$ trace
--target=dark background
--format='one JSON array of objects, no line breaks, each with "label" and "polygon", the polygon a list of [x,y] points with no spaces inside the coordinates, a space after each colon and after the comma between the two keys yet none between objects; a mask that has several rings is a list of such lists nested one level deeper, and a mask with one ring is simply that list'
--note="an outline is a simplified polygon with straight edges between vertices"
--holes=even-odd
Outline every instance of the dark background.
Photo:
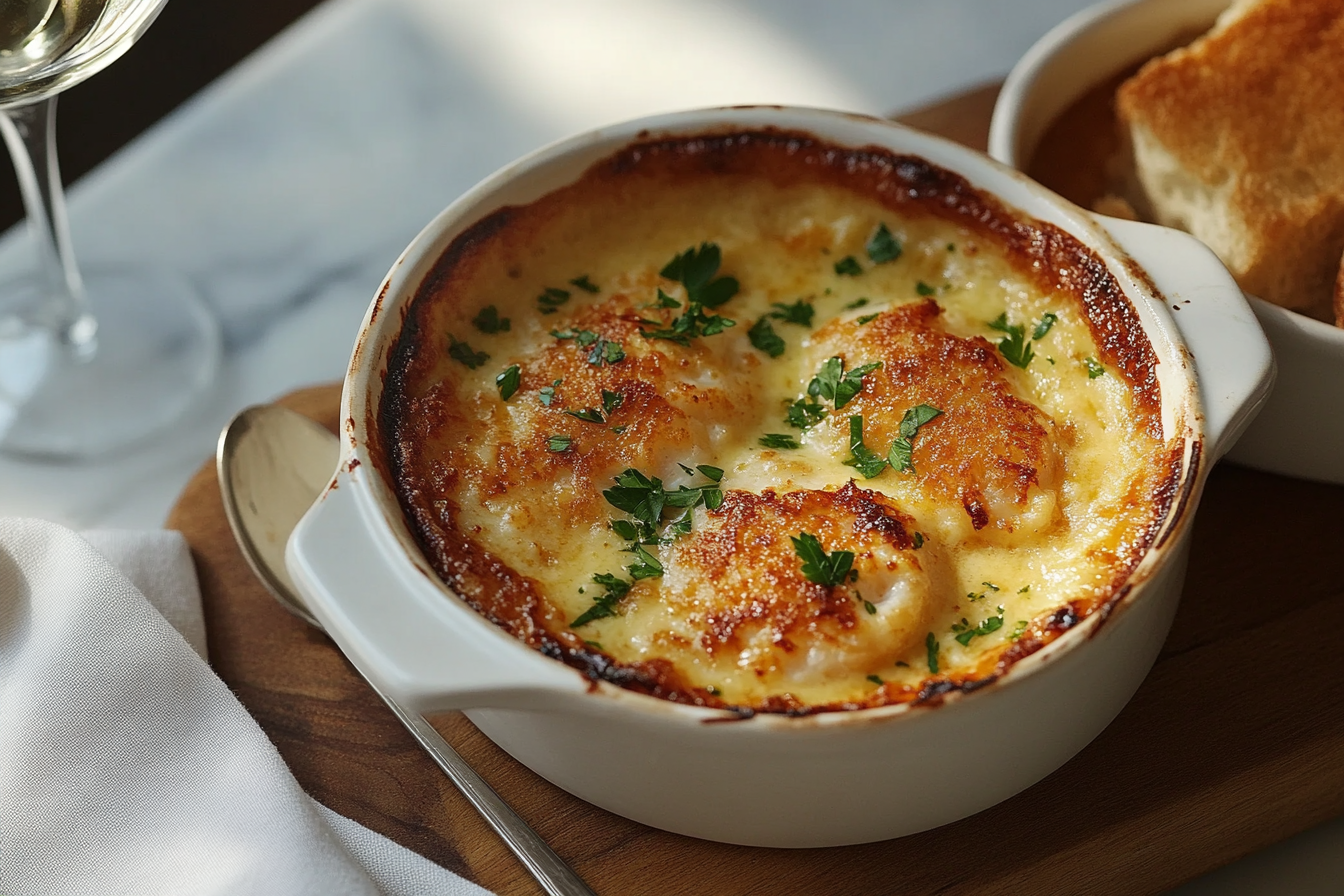
[{"label": "dark background", "polygon": [[[171,0],[144,36],[120,59],[87,80],[59,95],[57,120],[57,142],[63,180],[69,185],[318,3],[318,0]],[[11,164],[0,162],[0,230],[10,226],[23,218],[23,210]]]}]

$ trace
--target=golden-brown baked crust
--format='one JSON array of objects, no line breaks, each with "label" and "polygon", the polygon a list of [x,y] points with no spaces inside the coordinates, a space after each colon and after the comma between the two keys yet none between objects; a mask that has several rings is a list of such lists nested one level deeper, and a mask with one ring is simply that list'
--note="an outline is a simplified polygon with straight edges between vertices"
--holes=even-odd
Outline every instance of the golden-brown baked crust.
[{"label": "golden-brown baked crust", "polygon": [[1207,36],[1147,64],[1117,91],[1117,111],[1136,142],[1149,139],[1170,158],[1173,169],[1208,193],[1204,209],[1179,213],[1185,220],[1166,220],[1167,205],[1188,200],[1189,186],[1175,187],[1175,175],[1146,193],[1159,221],[1187,227],[1216,250],[1247,292],[1328,321],[1332,286],[1344,241],[1344,0],[1261,0],[1234,7]]}]

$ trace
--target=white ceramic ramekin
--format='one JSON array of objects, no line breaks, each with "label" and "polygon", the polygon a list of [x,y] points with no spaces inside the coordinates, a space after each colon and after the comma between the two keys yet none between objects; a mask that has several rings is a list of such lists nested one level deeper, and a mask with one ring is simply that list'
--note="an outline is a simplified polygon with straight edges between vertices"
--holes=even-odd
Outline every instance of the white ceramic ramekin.
[{"label": "white ceramic ramekin", "polygon": [[[288,546],[288,565],[308,604],[351,661],[385,692],[422,713],[460,709],[490,738],[541,776],[600,807],[654,826],[694,836],[742,844],[795,847],[849,844],[890,838],[948,823],[997,803],[1037,781],[1069,759],[1108,724],[1142,681],[1165,638],[1181,590],[1191,519],[1208,469],[1243,429],[1268,390],[1274,367],[1267,344],[1238,288],[1209,251],[1189,236],[1139,223],[1100,221],[1002,165],[952,143],[877,119],[808,109],[734,108],[681,113],[612,126],[550,146],[500,171],[454,203],[427,227],[397,261],[364,322],[345,383],[343,456],[331,486],[300,524]],[[1185,461],[1172,509],[1113,612],[1095,614],[988,685],[930,703],[797,717],[761,713],[751,718],[659,700],[597,681],[523,646],[446,590],[415,545],[370,446],[387,358],[411,298],[435,259],[463,229],[503,206],[528,202],[576,179],[588,166],[641,138],[765,129],[806,132],[843,147],[876,146],[925,158],[1032,216],[1066,230],[1102,257],[1131,301],[1157,356],[1165,427],[1184,443]],[[1162,292],[1189,300],[1177,322],[1142,273]]]},{"label": "white ceramic ramekin", "polygon": [[[990,155],[1009,165],[1023,170],[1050,123],[1089,89],[1135,64],[1166,50],[1178,39],[1209,28],[1230,0],[1124,0],[1104,3],[1081,12],[1057,26],[1036,43],[1009,74],[994,110],[989,139]],[[1257,469],[1308,479],[1344,484],[1344,330],[1251,297],[1251,305],[1274,349],[1278,365],[1277,384],[1265,407],[1228,456],[1231,460]]]}]

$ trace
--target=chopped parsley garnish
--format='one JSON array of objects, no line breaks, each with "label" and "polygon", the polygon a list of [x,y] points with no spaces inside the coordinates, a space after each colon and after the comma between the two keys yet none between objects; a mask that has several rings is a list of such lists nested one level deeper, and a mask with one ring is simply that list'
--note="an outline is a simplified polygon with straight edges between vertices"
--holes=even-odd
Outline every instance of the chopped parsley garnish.
[{"label": "chopped parsley garnish", "polygon": [[899,428],[900,436],[892,442],[888,455],[888,461],[893,468],[899,472],[914,472],[912,459],[913,441],[920,428],[942,414],[941,410],[926,404],[921,404],[906,410]]},{"label": "chopped parsley garnish", "polygon": [[999,605],[997,615],[988,617],[977,626],[972,626],[964,617],[960,622],[953,625],[952,630],[956,635],[956,640],[964,646],[969,645],[970,641],[976,637],[990,634],[998,630],[1002,627],[1004,619],[1004,608]]},{"label": "chopped parsley garnish", "polygon": [[827,416],[828,412],[825,407],[813,398],[799,398],[788,407],[786,422],[795,429],[805,430],[818,423]]},{"label": "chopped parsley garnish", "polygon": [[710,483],[691,487],[682,484],[675,492],[664,489],[661,479],[648,476],[633,468],[627,469],[615,478],[615,487],[603,491],[603,496],[609,504],[634,518],[634,522],[623,520],[612,520],[612,529],[625,540],[646,544],[658,543],[665,508],[685,508],[686,512],[682,517],[670,524],[662,534],[672,539],[690,530],[690,512],[701,503],[709,510],[714,510],[723,504],[723,493],[719,486],[724,471],[716,467],[702,464],[696,468]]},{"label": "chopped parsley garnish", "polygon": [[877,609],[873,603],[864,598],[860,593],[856,592],[856,599],[860,601],[869,615],[876,615]]},{"label": "chopped parsley garnish", "polygon": [[894,236],[885,223],[879,223],[878,227],[867,243],[865,249],[868,256],[876,265],[896,260],[902,255],[902,245]]},{"label": "chopped parsley garnish", "polygon": [[854,467],[867,479],[875,478],[885,470],[888,462],[865,445],[863,439],[863,416],[855,415],[849,417],[849,440],[851,456],[842,463]]},{"label": "chopped parsley garnish", "polygon": [[882,678],[875,674],[871,674],[866,677],[868,681],[869,681],[881,687],[884,683]]},{"label": "chopped parsley garnish", "polygon": [[514,363],[496,376],[495,381],[501,400],[506,401],[515,394],[520,384],[520,366]]},{"label": "chopped parsley garnish", "polygon": [[841,409],[862,390],[864,376],[882,366],[882,362],[875,362],[858,367],[848,371],[844,371],[844,362],[838,357],[832,357],[823,363],[817,374],[809,383],[808,394],[813,397],[820,396],[833,401],[836,410]]},{"label": "chopped parsley garnish", "polygon": [[509,331],[511,327],[511,320],[507,318],[501,318],[495,306],[487,305],[471,320],[476,329],[483,333],[490,334]]},{"label": "chopped parsley garnish", "polygon": [[1016,641],[1020,639],[1025,633],[1029,623],[1027,620],[1019,620],[1015,625],[1013,629],[1008,636],[1009,640]]},{"label": "chopped parsley garnish", "polygon": [[546,443],[548,450],[558,453],[563,452],[569,449],[572,443],[572,438],[567,435],[553,435],[548,438]]},{"label": "chopped parsley garnish", "polygon": [[1057,315],[1052,312],[1046,312],[1037,323],[1033,331],[1033,339],[1037,341],[1041,340],[1049,331],[1058,320]]},{"label": "chopped parsley garnish", "polygon": [[594,600],[593,606],[583,613],[570,624],[570,628],[577,628],[599,619],[617,616],[616,606],[628,593],[632,584],[610,573],[602,573],[593,575],[592,581],[605,589],[606,593]]},{"label": "chopped parsley garnish", "polygon": [[871,302],[867,297],[861,297],[843,306],[845,310],[852,310],[866,306]]},{"label": "chopped parsley garnish", "polygon": [[569,291],[553,287],[545,287],[542,293],[537,297],[538,309],[542,314],[548,314],[556,312],[558,308],[567,302],[571,295]]},{"label": "chopped parsley garnish", "polygon": [[814,306],[806,300],[801,299],[789,304],[776,302],[771,305],[778,310],[767,313],[769,317],[805,327],[811,327],[815,311]]},{"label": "chopped parsley garnish", "polygon": [[816,536],[802,531],[797,537],[790,536],[796,552],[802,561],[802,571],[805,578],[814,583],[830,587],[834,587],[857,579],[857,571],[853,570],[854,552],[839,550],[828,554],[821,546]]},{"label": "chopped parsley garnish", "polygon": [[[1032,341],[1026,338],[1026,325],[1009,325],[1006,312],[987,325],[1005,334],[998,342],[1000,352],[1008,362],[1025,370],[1035,355]],[[1033,328],[1033,339],[1040,340],[1049,332],[1059,318],[1052,312],[1046,312]]]},{"label": "chopped parsley garnish", "polygon": [[939,670],[939,658],[940,644],[935,636],[933,632],[929,632],[926,637],[925,646],[926,644],[927,663],[930,674],[938,674]]},{"label": "chopped parsley garnish", "polygon": [[927,297],[935,294],[936,289],[921,280],[916,283],[916,291],[919,296],[923,297]]},{"label": "chopped parsley garnish", "polygon": [[[715,308],[737,294],[740,285],[734,277],[716,277],[721,261],[721,253],[717,244],[705,242],[697,249],[692,247],[677,255],[661,269],[659,276],[682,283],[687,295],[687,309],[665,328],[652,321],[640,321],[657,329],[640,331],[646,338],[668,340],[687,347],[693,338],[718,334],[727,328],[735,326],[736,322],[716,314],[707,314],[704,308]],[[679,308],[682,304],[659,288],[657,307]]]},{"label": "chopped parsley garnish", "polygon": [[920,532],[917,531],[913,533],[912,539],[913,547],[915,550],[922,548],[925,541],[925,536]]},{"label": "chopped parsley garnish", "polygon": [[584,408],[579,410],[566,410],[564,413],[568,415],[587,422],[598,424],[602,424],[606,422],[605,418],[601,412],[594,408]]},{"label": "chopped parsley garnish", "polygon": [[473,350],[468,343],[458,340],[450,334],[449,339],[449,353],[450,357],[469,368],[474,370],[484,364],[490,356],[486,353]]},{"label": "chopped parsley garnish", "polygon": [[664,569],[660,561],[645,549],[642,545],[635,543],[628,550],[636,556],[636,562],[628,566],[627,570],[633,579],[637,580],[645,578],[662,577]]},{"label": "chopped parsley garnish", "polygon": [[880,313],[870,314],[861,316],[856,319],[856,323],[860,326],[867,324],[878,317]]},{"label": "chopped parsley garnish", "polygon": [[859,276],[862,272],[862,268],[857,260],[854,256],[850,255],[834,263],[833,267],[836,274],[842,276]]},{"label": "chopped parsley garnish", "polygon": [[1089,356],[1083,360],[1087,371],[1089,379],[1094,379],[1105,374],[1105,368],[1096,359]]},{"label": "chopped parsley garnish", "polygon": [[759,319],[750,329],[748,333],[751,344],[757,349],[774,358],[780,357],[786,351],[786,343],[775,331],[767,316]]},{"label": "chopped parsley garnish", "polygon": [[1028,593],[1031,585],[1026,585],[1021,588],[1017,593],[1022,594]]},{"label": "chopped parsley garnish", "polygon": [[599,339],[593,346],[587,358],[587,362],[595,366],[600,366],[604,363],[609,365],[617,363],[625,358],[625,353],[621,344],[617,342]]},{"label": "chopped parsley garnish", "polygon": [[787,434],[768,433],[758,439],[758,443],[763,447],[775,449],[792,450],[801,448],[801,444],[792,436]]},{"label": "chopped parsley garnish", "polygon": [[687,292],[687,298],[691,303],[713,308],[724,303],[738,293],[739,285],[735,278],[727,276],[715,278],[721,263],[721,251],[716,243],[702,242],[698,249],[692,247],[679,254],[666,264],[660,272],[660,276],[683,284]]},{"label": "chopped parsley garnish", "polygon": [[1024,369],[1028,366],[1034,355],[1032,344],[1025,336],[1025,325],[1008,325],[1006,312],[988,324],[991,328],[1007,334],[999,340],[998,345],[1000,352],[1007,361],[1015,366]]},{"label": "chopped parsley garnish", "polygon": [[538,395],[539,399],[544,406],[549,407],[554,403],[556,389],[560,386],[562,379],[557,379],[549,386],[544,387],[540,389]]},{"label": "chopped parsley garnish", "polygon": [[590,280],[588,275],[585,274],[567,281],[569,284],[587,292],[595,294],[600,291],[599,287]]},{"label": "chopped parsley garnish", "polygon": [[604,389],[602,393],[603,412],[609,417],[613,411],[620,407],[623,401],[623,396],[621,393],[609,391]]}]

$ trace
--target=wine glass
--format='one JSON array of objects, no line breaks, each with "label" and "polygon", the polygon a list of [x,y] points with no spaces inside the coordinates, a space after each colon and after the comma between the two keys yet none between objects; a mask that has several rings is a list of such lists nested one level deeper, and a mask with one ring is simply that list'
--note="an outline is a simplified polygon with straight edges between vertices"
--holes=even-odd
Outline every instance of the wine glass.
[{"label": "wine glass", "polygon": [[80,460],[114,452],[145,440],[179,419],[215,380],[221,345],[218,323],[188,282],[150,267],[93,269],[82,276],[72,252],[55,149],[55,95],[113,62],[148,28],[167,0],[0,0],[0,130],[13,160],[37,256],[37,274],[0,283],[0,452],[51,460]]}]

